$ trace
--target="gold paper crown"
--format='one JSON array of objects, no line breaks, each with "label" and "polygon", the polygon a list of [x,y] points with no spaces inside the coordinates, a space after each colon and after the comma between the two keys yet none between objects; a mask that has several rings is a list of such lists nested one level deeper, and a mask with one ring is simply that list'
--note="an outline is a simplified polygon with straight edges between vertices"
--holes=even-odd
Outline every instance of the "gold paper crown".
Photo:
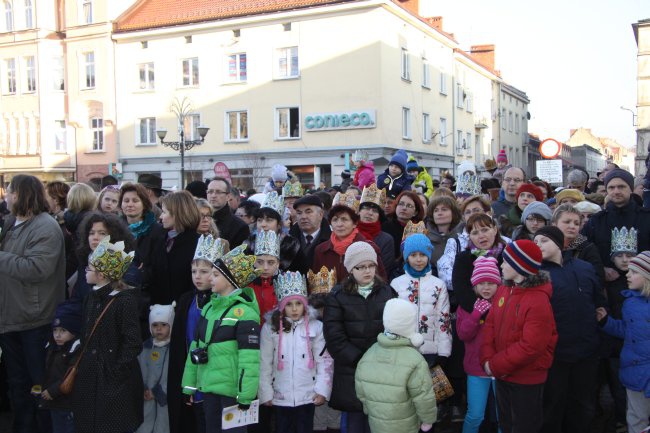
[{"label": "gold paper crown", "polygon": [[300,182],[292,182],[288,181],[284,183],[282,196],[285,198],[289,198],[302,197],[304,194],[304,190]]},{"label": "gold paper crown", "polygon": [[412,221],[408,221],[406,225],[403,233],[402,240],[403,241],[409,236],[415,234],[422,234],[427,235],[428,231],[425,226],[425,223],[422,221],[414,224]]},{"label": "gold paper crown", "polygon": [[373,203],[380,207],[383,211],[385,205],[386,199],[386,189],[378,189],[375,183],[374,183],[369,186],[364,187],[361,197],[360,204],[369,203]]},{"label": "gold paper crown", "polygon": [[270,208],[276,211],[282,217],[284,214],[284,200],[283,196],[278,195],[277,191],[271,191],[265,195],[264,200],[260,208]]},{"label": "gold paper crown", "polygon": [[345,193],[338,192],[334,198],[332,205],[332,207],[338,205],[342,205],[346,206],[352,209],[357,214],[359,210],[359,201],[356,196],[353,192],[349,192]]},{"label": "gold paper crown", "polygon": [[240,288],[244,287],[261,274],[262,270],[256,269],[254,265],[256,260],[256,255],[245,255],[246,245],[240,245],[216,261],[215,265],[234,286]]},{"label": "gold paper crown", "polygon": [[193,260],[206,260],[212,263],[215,263],[217,259],[221,258],[225,252],[225,244],[221,238],[215,238],[210,234],[208,235],[203,235],[199,238],[194,255]]},{"label": "gold paper crown", "polygon": [[620,253],[626,253],[637,254],[637,230],[634,228],[628,229],[624,227],[620,229],[616,228],[612,229],[611,240],[611,254]]},{"label": "gold paper crown", "polygon": [[285,298],[291,296],[302,296],[307,297],[307,286],[305,277],[298,272],[286,272],[278,275],[274,287],[277,300],[280,302]]},{"label": "gold paper crown", "polygon": [[263,255],[268,255],[280,258],[280,245],[281,239],[274,231],[270,230],[267,231],[261,230],[256,234],[255,245],[255,250],[254,252],[256,256]]},{"label": "gold paper crown", "polygon": [[108,279],[114,281],[120,280],[127,270],[133,260],[135,252],[133,251],[127,254],[124,250],[125,246],[123,240],[114,244],[110,244],[110,235],[102,239],[99,244],[89,257],[89,264],[95,267],[97,271],[104,275]]},{"label": "gold paper crown", "polygon": [[336,272],[336,268],[329,270],[324,266],[322,266],[319,272],[314,274],[312,270],[308,270],[307,277],[309,289],[311,294],[317,294],[321,293],[328,294],[337,283]]}]

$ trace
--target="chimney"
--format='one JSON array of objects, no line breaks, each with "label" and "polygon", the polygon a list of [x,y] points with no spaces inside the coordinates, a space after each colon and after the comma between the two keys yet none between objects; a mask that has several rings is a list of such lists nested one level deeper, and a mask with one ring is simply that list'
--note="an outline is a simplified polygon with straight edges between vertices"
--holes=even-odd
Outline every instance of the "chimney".
[{"label": "chimney", "polygon": [[419,0],[398,0],[397,2],[403,7],[411,12],[417,16],[419,16]]},{"label": "chimney", "polygon": [[437,30],[442,32],[443,30],[443,17],[441,16],[438,16],[434,17],[427,17],[423,19],[429,24],[429,25]]},{"label": "chimney", "polygon": [[494,70],[495,68],[495,44],[487,44],[485,45],[472,45],[470,51],[471,55],[475,58],[481,63],[489,68],[489,69]]}]

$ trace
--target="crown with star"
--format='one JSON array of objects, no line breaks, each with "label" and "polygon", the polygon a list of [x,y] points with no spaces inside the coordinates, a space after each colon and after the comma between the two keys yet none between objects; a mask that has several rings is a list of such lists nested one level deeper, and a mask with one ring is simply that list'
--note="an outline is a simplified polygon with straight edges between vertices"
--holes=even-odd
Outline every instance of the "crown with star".
[{"label": "crown with star", "polygon": [[278,275],[274,284],[274,288],[277,300],[280,302],[285,298],[291,296],[302,296],[307,297],[307,285],[305,277],[298,272],[285,272]]},{"label": "crown with star", "polygon": [[626,253],[637,254],[637,230],[634,228],[629,228],[624,227],[620,228],[613,228],[611,235],[611,254],[620,253]]},{"label": "crown with star", "polygon": [[265,195],[261,208],[270,208],[274,210],[282,217],[284,213],[284,198],[275,191],[271,191]]},{"label": "crown with star", "polygon": [[197,243],[194,255],[193,260],[206,260],[212,263],[215,263],[217,259],[221,258],[225,252],[225,244],[221,238],[215,238],[210,234],[206,235],[201,235]]},{"label": "crown with star", "polygon": [[262,230],[257,233],[255,241],[255,250],[254,252],[256,256],[263,255],[268,255],[280,258],[280,244],[281,240],[277,233],[271,230],[266,231]]},{"label": "crown with star", "polygon": [[126,272],[134,258],[134,250],[127,254],[124,250],[125,246],[124,242],[120,241],[114,244],[110,243],[110,235],[102,239],[98,245],[89,257],[89,264],[96,268],[96,270],[110,280],[115,281],[120,280]]},{"label": "crown with star", "polygon": [[476,175],[464,174],[457,177],[456,188],[456,196],[467,196],[478,195],[482,193],[480,177]]},{"label": "crown with star", "polygon": [[329,293],[336,284],[336,268],[329,270],[324,266],[322,266],[319,272],[315,273],[311,270],[308,271],[307,276],[308,286],[311,294],[317,294],[321,293],[325,294]]},{"label": "crown with star", "polygon": [[385,204],[386,200],[386,189],[378,189],[375,183],[374,183],[369,186],[364,187],[359,204],[370,203],[376,204],[380,209],[384,209]]}]

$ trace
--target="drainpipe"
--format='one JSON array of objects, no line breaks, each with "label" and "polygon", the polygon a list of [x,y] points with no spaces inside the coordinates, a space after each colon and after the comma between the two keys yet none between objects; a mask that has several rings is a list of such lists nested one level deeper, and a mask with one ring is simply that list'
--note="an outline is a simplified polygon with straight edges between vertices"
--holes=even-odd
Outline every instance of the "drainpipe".
[{"label": "drainpipe", "polygon": [[456,143],[457,139],[456,128],[456,82],[455,72],[452,76],[452,99],[451,97],[452,105],[452,135],[453,139],[452,141],[453,145],[452,154],[452,174],[456,175],[455,169],[456,171],[455,157],[456,159],[456,146],[461,143]]}]

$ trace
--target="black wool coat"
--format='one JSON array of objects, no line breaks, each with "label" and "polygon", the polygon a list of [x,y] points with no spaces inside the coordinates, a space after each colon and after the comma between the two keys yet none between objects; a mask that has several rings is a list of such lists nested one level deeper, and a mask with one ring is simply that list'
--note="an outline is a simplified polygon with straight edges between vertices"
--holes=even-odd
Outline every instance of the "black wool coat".
[{"label": "black wool coat", "polygon": [[331,230],[328,222],[326,218],[323,218],[321,222],[320,230],[318,235],[308,247],[304,236],[297,223],[293,224],[290,229],[289,234],[300,242],[301,251],[305,258],[307,264],[310,266],[314,259],[315,250],[317,246],[329,240],[331,236]]},{"label": "black wool coat", "polygon": [[153,286],[151,290],[151,304],[170,304],[174,301],[178,300],[181,295],[186,292],[191,292],[194,288],[191,273],[191,263],[193,259],[199,235],[195,230],[180,232],[174,239],[171,250],[167,252],[165,242],[154,252],[153,267]]},{"label": "black wool coat", "polygon": [[[142,343],[137,311],[137,293],[130,289],[111,294],[113,288],[109,284],[88,294],[84,301],[81,344],[86,346],[81,359],[72,394],[72,403],[76,433],[121,433],[137,429],[143,420],[143,399],[144,389],[142,375],[137,357],[142,349]],[[94,335],[89,339],[94,324],[106,305],[113,298],[115,299],[98,325]]]},{"label": "black wool coat", "polygon": [[334,360],[334,368],[333,387],[329,404],[333,409],[352,412],[359,412],[363,410],[362,405],[356,395],[354,378],[357,365],[363,355],[377,340],[377,336],[384,331],[383,322],[383,310],[387,301],[398,296],[388,284],[377,284],[365,300],[359,293],[351,293],[343,290],[341,285],[337,285],[327,297],[323,315],[324,333],[328,351]]},{"label": "black wool coat", "polygon": [[248,237],[250,233],[248,225],[242,220],[234,215],[233,214],[228,204],[226,204],[223,208],[214,212],[213,217],[221,238],[228,240],[229,244],[231,250],[242,244]]}]

